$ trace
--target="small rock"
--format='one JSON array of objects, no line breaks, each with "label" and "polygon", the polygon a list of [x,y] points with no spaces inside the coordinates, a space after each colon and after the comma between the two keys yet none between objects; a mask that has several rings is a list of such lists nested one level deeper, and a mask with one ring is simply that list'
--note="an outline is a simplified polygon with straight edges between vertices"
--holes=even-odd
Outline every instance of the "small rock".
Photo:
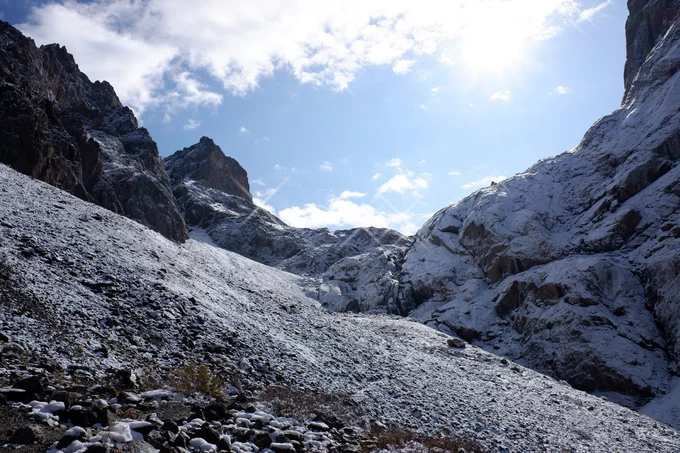
[{"label": "small rock", "polygon": [[290,443],[273,443],[268,447],[276,453],[295,453],[296,451],[294,446]]},{"label": "small rock", "polygon": [[88,447],[85,451],[85,453],[109,453],[110,449],[111,449],[111,445],[96,444]]},{"label": "small rock", "polygon": [[10,444],[21,444],[26,445],[33,444],[37,440],[37,436],[35,428],[29,427],[24,427],[16,430],[13,434],[9,441]]},{"label": "small rock", "polygon": [[272,440],[269,434],[265,432],[259,431],[261,432],[256,432],[252,439],[252,441],[257,447],[261,449],[268,448],[272,444]]},{"label": "small rock", "polygon": [[[138,383],[138,379],[134,371],[128,369],[124,369],[116,372],[115,376],[116,386],[121,389],[133,389],[137,387]],[[107,353],[108,356],[108,350]]]},{"label": "small rock", "polygon": [[193,438],[202,438],[207,442],[211,444],[215,444],[219,441],[220,437],[219,433],[211,427],[205,425],[191,437]]},{"label": "small rock", "polygon": [[447,344],[449,347],[456,348],[464,348],[466,347],[466,343],[461,339],[456,337],[452,337],[452,338],[447,339]]},{"label": "small rock", "polygon": [[216,421],[223,420],[227,415],[227,408],[221,404],[216,403],[208,406],[204,409],[204,413],[206,421]]},{"label": "small rock", "polygon": [[321,431],[327,431],[331,428],[328,425],[322,422],[311,422],[307,425],[310,430]]},{"label": "small rock", "polygon": [[231,451],[231,439],[229,435],[224,435],[217,441],[216,445],[219,451]]},{"label": "small rock", "polygon": [[142,400],[142,398],[138,395],[134,393],[130,392],[121,392],[118,396],[118,401],[123,404],[139,404]]},{"label": "small rock", "polygon": [[175,434],[179,433],[179,426],[174,422],[170,421],[166,421],[161,427],[161,431],[167,431]]}]

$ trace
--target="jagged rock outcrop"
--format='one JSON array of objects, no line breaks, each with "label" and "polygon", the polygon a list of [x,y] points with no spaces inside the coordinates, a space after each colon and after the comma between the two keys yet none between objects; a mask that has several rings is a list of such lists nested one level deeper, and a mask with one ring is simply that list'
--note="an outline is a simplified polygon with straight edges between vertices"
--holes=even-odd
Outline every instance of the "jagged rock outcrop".
[{"label": "jagged rock outcrop", "polygon": [[121,104],[113,88],[106,82],[92,82],[79,69],[73,58],[64,47],[55,44],[39,47],[6,22],[0,21],[0,161],[23,173],[45,181],[77,196],[129,217],[176,241],[188,238],[183,220],[176,207],[165,170],[156,145],[145,128],[139,128],[133,111]]},{"label": "jagged rock outcrop", "polygon": [[185,179],[201,182],[204,186],[230,195],[234,195],[252,201],[247,173],[236,160],[225,155],[212,139],[203,136],[198,143],[175,153],[165,159],[165,164],[173,184]]},{"label": "jagged rock outcrop", "polygon": [[[327,229],[307,229],[290,227],[269,212],[256,206],[251,199],[247,175],[237,161],[225,155],[211,139],[203,137],[199,143],[167,157],[165,163],[177,202],[188,225],[205,231],[215,245],[269,265],[294,273],[315,277],[308,281],[310,294],[314,294],[321,302],[338,311],[360,311],[396,304],[397,271],[387,264],[399,262],[410,240],[394,230],[378,228],[358,228],[332,232]],[[348,271],[356,276],[352,284]],[[361,283],[357,280],[361,273]]]},{"label": "jagged rock outcrop", "polygon": [[680,356],[680,73],[680,23],[676,1],[629,1],[631,13],[627,26],[626,96],[620,109],[594,123],[576,149],[541,161],[523,173],[479,191],[435,214],[416,235],[415,243],[406,254],[399,290],[402,305],[412,307],[411,315],[436,328],[456,334],[472,342],[564,380],[583,390],[606,393],[635,408],[670,390]]}]

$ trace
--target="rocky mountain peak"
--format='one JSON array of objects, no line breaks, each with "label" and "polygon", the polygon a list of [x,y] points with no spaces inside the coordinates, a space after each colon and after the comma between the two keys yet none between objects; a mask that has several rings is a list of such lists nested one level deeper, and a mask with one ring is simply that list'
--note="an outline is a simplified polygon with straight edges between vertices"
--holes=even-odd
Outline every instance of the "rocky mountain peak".
[{"label": "rocky mountain peak", "polygon": [[209,137],[202,137],[198,143],[192,146],[176,152],[165,159],[165,166],[173,185],[187,179],[198,181],[213,189],[249,200],[253,200],[250,192],[247,171],[234,159],[225,155],[221,148]]}]

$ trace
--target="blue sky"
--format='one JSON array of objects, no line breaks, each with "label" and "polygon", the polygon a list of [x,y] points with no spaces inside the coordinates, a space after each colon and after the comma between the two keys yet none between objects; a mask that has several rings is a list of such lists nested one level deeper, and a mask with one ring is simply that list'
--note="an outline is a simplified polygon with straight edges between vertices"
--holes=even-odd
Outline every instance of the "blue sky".
[{"label": "blue sky", "polygon": [[624,1],[527,0],[451,1],[348,0],[344,2],[253,0],[249,2],[206,0],[197,6],[177,0],[66,2],[0,0],[1,15],[39,43],[58,42],[66,46],[91,79],[107,79],[150,131],[164,156],[209,136],[248,170],[253,195],[288,223],[297,226],[343,228],[361,225],[389,226],[411,234],[433,213],[492,181],[521,172],[537,160],[573,148],[593,121],[618,107],[623,93],[622,73],[625,56],[624,25],[627,13]]}]

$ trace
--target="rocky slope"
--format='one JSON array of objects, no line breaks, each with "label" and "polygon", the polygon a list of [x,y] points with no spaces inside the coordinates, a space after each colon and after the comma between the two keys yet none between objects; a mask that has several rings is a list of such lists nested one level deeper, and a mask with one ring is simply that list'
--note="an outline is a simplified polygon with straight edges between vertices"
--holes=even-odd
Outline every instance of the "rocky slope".
[{"label": "rocky slope", "polygon": [[[255,394],[272,383],[348,397],[372,421],[433,434],[472,437],[487,451],[512,452],[539,451],[596,452],[673,452],[680,448],[680,433],[645,416],[583,392],[471,346],[461,348],[447,335],[406,319],[330,313],[302,293],[300,277],[252,261],[239,255],[192,240],[181,246],[136,223],[0,165],[0,263],[0,329],[1,335],[0,378],[3,384],[24,385],[11,381],[13,376],[42,373],[78,391],[125,376],[124,369],[133,369],[163,385],[165,376],[187,364],[202,360],[222,376],[236,376],[243,392]],[[35,404],[42,418],[53,420],[57,406]],[[138,398],[118,395],[123,403],[134,404],[126,414],[139,414]],[[125,430],[131,441],[143,426],[132,421]],[[95,401],[70,407],[69,412],[90,410]],[[97,428],[82,437],[86,443],[97,437]],[[263,414],[255,428],[263,429]],[[198,428],[184,427],[187,434]],[[234,422],[225,420],[225,430]]]},{"label": "rocky slope", "polygon": [[176,206],[158,149],[146,129],[140,128],[132,111],[121,104],[110,84],[106,82],[91,82],[79,69],[73,58],[64,47],[54,44],[37,48],[33,41],[5,22],[0,21],[0,161],[22,172],[61,188],[81,198],[98,204],[114,212],[125,215],[158,231],[172,240],[181,241],[187,238],[185,226]]},{"label": "rocky slope", "polygon": [[397,285],[398,265],[410,240],[394,230],[378,228],[358,228],[332,232],[327,229],[303,229],[291,227],[267,211],[258,207],[252,202],[247,175],[237,161],[224,155],[223,151],[209,138],[203,137],[199,143],[173,154],[165,159],[165,164],[177,202],[187,224],[199,232],[204,231],[215,245],[271,266],[297,274],[313,277],[306,281],[309,292],[334,311],[365,311],[390,306],[394,312],[398,312]]},{"label": "rocky slope", "polygon": [[[627,24],[628,58],[625,75],[626,93],[621,108],[596,122],[577,147],[566,153],[539,162],[525,172],[481,190],[435,214],[416,235],[415,243],[406,254],[399,289],[403,305],[412,307],[411,316],[445,332],[454,332],[467,340],[591,392],[604,392],[635,408],[652,398],[671,391],[680,353],[680,126],[680,24],[677,1],[628,1],[631,14]],[[678,424],[678,414],[667,413],[659,417]]]}]

